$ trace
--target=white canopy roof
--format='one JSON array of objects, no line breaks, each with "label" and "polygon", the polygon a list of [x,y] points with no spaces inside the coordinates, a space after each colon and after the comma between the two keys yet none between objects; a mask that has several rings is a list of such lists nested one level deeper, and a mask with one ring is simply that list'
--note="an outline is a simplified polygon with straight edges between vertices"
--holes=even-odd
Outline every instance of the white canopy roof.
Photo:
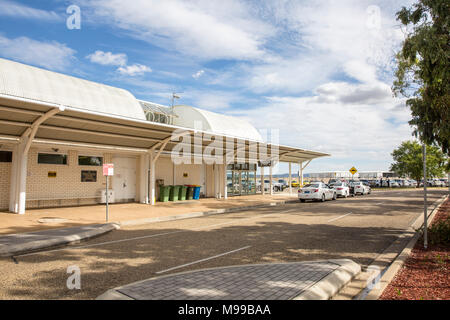
[{"label": "white canopy roof", "polygon": [[[177,106],[174,111],[179,115],[179,123],[171,125],[147,121],[143,110],[139,102],[132,94],[125,90],[52,72],[6,60],[0,58],[0,142],[11,144],[19,143],[22,136],[32,131],[34,125],[37,129],[32,141],[33,145],[56,145],[95,149],[119,150],[125,152],[148,153],[150,149],[160,148],[170,153],[179,142],[170,140],[180,129],[190,135],[194,135],[195,131],[211,133],[237,141],[234,151],[245,150],[247,159],[257,159],[257,153],[250,147],[254,141],[261,145],[267,145],[268,149],[279,149],[279,161],[292,162],[308,161],[329,154],[287,146],[266,144],[253,126],[243,120],[187,106]],[[195,120],[201,121],[203,128],[194,128]],[[206,148],[210,142],[202,140],[202,148]],[[242,149],[238,142],[243,144]]]},{"label": "white canopy roof", "polygon": [[178,117],[174,120],[174,124],[182,127],[195,128],[195,121],[200,121],[202,127],[197,129],[228,136],[252,140],[255,141],[262,142],[263,140],[258,131],[249,123],[245,120],[220,114],[204,110],[189,106],[182,105],[174,106],[174,112]]},{"label": "white canopy roof", "polygon": [[145,120],[145,115],[138,101],[130,92],[126,90],[105,85],[42,69],[0,58],[0,94],[50,103],[80,109],[130,118]]}]

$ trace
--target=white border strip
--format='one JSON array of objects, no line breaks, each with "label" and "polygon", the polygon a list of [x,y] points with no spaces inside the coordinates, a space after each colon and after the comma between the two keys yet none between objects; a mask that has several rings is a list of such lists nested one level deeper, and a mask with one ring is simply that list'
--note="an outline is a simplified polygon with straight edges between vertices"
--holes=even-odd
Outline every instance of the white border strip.
[{"label": "white border strip", "polygon": [[220,254],[210,257],[199,260],[189,263],[181,265],[171,268],[156,272],[156,274],[159,274],[167,272],[181,268],[191,265],[206,261],[210,260],[226,255],[233,253],[250,248],[252,246],[246,246],[244,247],[230,251]]}]

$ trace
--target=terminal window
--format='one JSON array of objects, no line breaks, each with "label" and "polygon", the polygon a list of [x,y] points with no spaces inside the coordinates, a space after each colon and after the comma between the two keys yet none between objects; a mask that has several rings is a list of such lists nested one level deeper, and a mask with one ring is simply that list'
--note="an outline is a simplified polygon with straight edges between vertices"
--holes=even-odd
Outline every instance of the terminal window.
[{"label": "terminal window", "polygon": [[38,163],[41,164],[59,164],[66,165],[67,163],[67,155],[63,154],[53,154],[39,153],[38,156]]},{"label": "terminal window", "polygon": [[0,151],[0,162],[12,162],[12,152],[8,151]]},{"label": "terminal window", "polygon": [[94,166],[102,166],[103,164],[103,159],[102,157],[90,156],[79,156],[78,159],[78,163],[79,165]]}]

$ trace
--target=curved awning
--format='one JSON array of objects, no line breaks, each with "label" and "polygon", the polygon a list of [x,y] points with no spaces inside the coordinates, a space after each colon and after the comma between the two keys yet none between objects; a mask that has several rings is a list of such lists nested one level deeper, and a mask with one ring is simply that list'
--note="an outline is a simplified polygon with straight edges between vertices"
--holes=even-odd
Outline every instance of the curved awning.
[{"label": "curved awning", "polygon": [[0,94],[13,97],[22,98],[38,101],[89,111],[115,115],[130,118],[145,120],[145,115],[139,103],[136,99],[129,91],[82,79],[46,70],[0,58]]},{"label": "curved awning", "polygon": [[[286,146],[266,144],[253,126],[243,120],[190,107],[175,107],[175,112],[178,116],[176,125],[171,125],[147,121],[140,103],[128,91],[52,72],[6,60],[0,58],[0,144],[16,144],[28,132],[34,130],[32,137],[32,145],[53,145],[94,149],[119,150],[123,152],[148,153],[150,149],[172,152],[179,142],[170,140],[173,134],[182,131],[192,136],[199,132],[222,137],[223,141],[233,139],[235,146],[233,152],[245,151],[245,158],[253,161],[258,159],[255,147],[265,146],[271,155],[272,150],[278,150],[279,161],[288,162],[302,162],[329,155],[324,153]],[[193,121],[202,119],[202,129],[195,128]],[[202,152],[211,142],[204,140],[202,144]],[[58,109],[57,114],[51,114],[52,109]],[[196,152],[192,143],[191,146],[192,153]],[[224,150],[227,155],[230,150]]]},{"label": "curved awning", "polygon": [[[174,124],[184,127],[191,128],[197,128],[209,132],[216,133],[227,136],[253,140],[262,142],[263,140],[256,128],[246,121],[242,119],[208,111],[189,106],[179,105],[174,107],[174,113],[179,117],[174,120]],[[201,128],[198,127],[198,121],[201,125]]]}]

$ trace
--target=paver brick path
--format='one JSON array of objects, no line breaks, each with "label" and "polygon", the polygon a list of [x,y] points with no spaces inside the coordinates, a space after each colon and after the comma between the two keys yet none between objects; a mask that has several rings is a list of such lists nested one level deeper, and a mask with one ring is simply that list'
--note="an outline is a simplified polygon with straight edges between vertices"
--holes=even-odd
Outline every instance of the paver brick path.
[{"label": "paver brick path", "polygon": [[328,275],[340,266],[327,261],[325,262],[307,262],[240,266],[202,270],[166,276],[147,280],[124,286],[116,290],[121,293],[136,300],[243,300],[287,300],[295,298],[308,288]]}]

